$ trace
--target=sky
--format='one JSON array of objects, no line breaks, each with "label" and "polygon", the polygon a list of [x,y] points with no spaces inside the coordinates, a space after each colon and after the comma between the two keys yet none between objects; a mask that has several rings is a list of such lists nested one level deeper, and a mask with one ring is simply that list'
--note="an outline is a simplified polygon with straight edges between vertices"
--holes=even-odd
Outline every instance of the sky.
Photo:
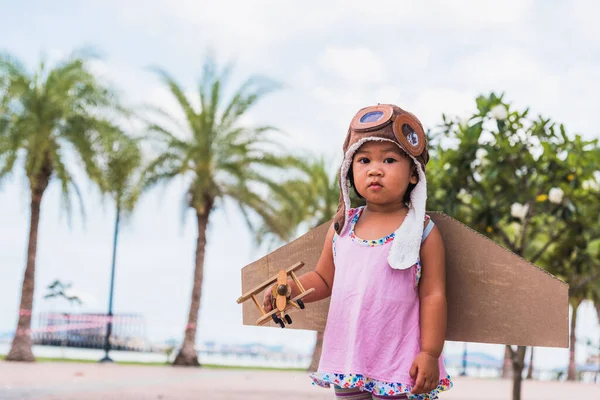
[{"label": "sky", "polygon": [[[177,114],[177,108],[149,66],[159,66],[174,76],[194,96],[205,56],[212,52],[221,66],[231,62],[235,66],[228,87],[231,91],[252,74],[266,75],[281,84],[281,89],[265,97],[244,119],[244,123],[275,125],[283,131],[282,141],[291,148],[327,156],[335,169],[349,121],[359,108],[375,103],[394,103],[416,114],[428,129],[440,124],[442,113],[464,117],[475,109],[475,97],[481,94],[504,93],[507,102],[564,123],[569,131],[591,139],[600,137],[596,99],[600,89],[600,26],[596,20],[600,7],[595,1],[392,1],[365,3],[361,1],[274,1],[102,0],[45,2],[0,0],[3,17],[0,26],[0,50],[13,54],[33,70],[44,56],[51,63],[80,48],[92,46],[103,56],[91,66],[96,73],[117,87],[128,105],[155,104]],[[193,216],[182,208],[184,182],[176,182],[148,193],[122,227],[118,249],[114,305],[115,313],[136,312],[144,315],[149,340],[181,339],[189,308],[196,234]],[[103,312],[107,309],[114,211],[109,200],[103,199],[79,172],[75,175],[84,193],[86,218],[74,211],[71,225],[61,207],[59,187],[52,183],[44,197],[39,231],[34,310]],[[263,255],[265,250],[256,246],[235,208],[228,204],[214,212],[210,221],[198,340],[225,343],[257,342],[290,346],[309,353],[314,342],[315,332],[241,326],[241,306],[235,302],[240,293],[223,289],[240,286],[240,269]],[[0,334],[15,329],[25,257],[29,218],[27,184],[18,172],[0,184]],[[73,292],[80,295],[85,303],[80,307],[43,299],[44,288],[56,278],[73,284]],[[584,304],[580,315],[577,336],[597,341],[600,334],[594,308]],[[549,367],[565,365],[569,353],[564,349],[540,349],[535,358]],[[474,345],[470,347],[502,356],[502,346]],[[462,352],[462,344],[447,342],[447,352]],[[578,362],[585,362],[586,348],[577,347]]]}]

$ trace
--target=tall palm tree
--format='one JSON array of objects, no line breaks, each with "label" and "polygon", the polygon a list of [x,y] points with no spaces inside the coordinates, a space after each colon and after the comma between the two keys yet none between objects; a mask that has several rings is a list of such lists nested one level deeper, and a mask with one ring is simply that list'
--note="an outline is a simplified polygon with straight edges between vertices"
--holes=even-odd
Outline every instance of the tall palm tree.
[{"label": "tall palm tree", "polygon": [[50,70],[43,61],[35,72],[30,72],[20,61],[8,54],[0,54],[0,162],[0,179],[11,173],[17,165],[22,165],[29,182],[30,192],[30,224],[25,272],[22,287],[18,324],[11,348],[6,359],[12,361],[34,361],[31,345],[30,333],[39,220],[43,196],[49,184],[55,179],[60,183],[66,208],[70,211],[70,197],[73,191],[83,205],[80,193],[73,179],[71,154],[76,157],[90,179],[102,188],[101,164],[107,147],[107,132],[113,132],[115,128],[108,118],[109,113],[120,110],[113,92],[88,70],[90,56],[82,53],[73,55],[58,63]]},{"label": "tall palm tree", "polygon": [[139,195],[139,188],[134,182],[134,177],[141,167],[142,156],[141,151],[136,140],[123,134],[115,135],[112,148],[109,153],[104,168],[104,174],[106,191],[115,203],[115,224],[114,228],[112,258],[109,292],[108,318],[104,345],[105,355],[101,361],[112,361],[109,356],[110,346],[110,337],[112,333],[113,299],[115,273],[118,236],[121,218],[123,216],[127,216],[132,212]]},{"label": "tall palm tree", "polygon": [[151,161],[143,175],[144,187],[148,188],[158,183],[183,178],[187,187],[185,198],[186,205],[194,211],[198,231],[192,293],[187,323],[182,346],[174,361],[175,365],[199,365],[195,343],[202,288],[207,227],[211,213],[217,203],[222,203],[227,198],[235,202],[249,223],[256,216],[275,229],[278,223],[271,219],[270,205],[260,193],[264,193],[266,188],[278,192],[283,191],[269,174],[275,169],[284,168],[293,164],[293,158],[277,154],[279,147],[267,135],[274,128],[267,126],[249,128],[241,125],[240,120],[263,96],[276,88],[269,81],[252,77],[239,87],[229,100],[225,102],[223,91],[231,67],[219,71],[213,59],[207,57],[198,90],[199,107],[194,107],[193,98],[186,96],[181,86],[165,71],[156,68],[157,73],[185,115],[184,125],[164,111],[154,112],[154,122],[149,125],[149,133],[162,146],[157,157]]},{"label": "tall palm tree", "polygon": [[[282,198],[276,193],[272,193],[269,198],[278,200],[274,202],[280,206],[274,210],[275,214],[272,218],[280,223],[278,231],[271,231],[270,226],[264,225],[258,230],[257,241],[262,242],[268,239],[271,244],[290,241],[297,236],[298,232],[318,226],[330,220],[337,211],[340,192],[337,173],[333,174],[332,169],[323,157],[318,158],[310,157],[304,159],[300,167],[303,174],[296,178],[287,181],[282,185],[286,190],[287,198]],[[321,355],[323,340],[323,332],[317,332],[316,340],[310,365],[308,369],[313,372],[317,370]],[[352,191],[352,203],[358,203],[357,199]]]}]

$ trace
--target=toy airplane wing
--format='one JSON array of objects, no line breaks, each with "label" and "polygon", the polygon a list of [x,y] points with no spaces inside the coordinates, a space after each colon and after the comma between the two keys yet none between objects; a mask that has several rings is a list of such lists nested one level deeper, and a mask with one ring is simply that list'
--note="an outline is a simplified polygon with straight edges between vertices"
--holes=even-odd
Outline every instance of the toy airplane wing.
[{"label": "toy airplane wing", "polygon": [[[446,340],[457,341],[568,348],[569,321],[568,285],[552,275],[442,212],[428,212],[443,236],[446,252],[448,318]],[[242,273],[242,293],[247,292],[257,285],[275,275],[280,270],[300,262],[305,264],[304,273],[314,269],[321,253],[326,234],[331,222],[327,222],[243,268]],[[291,329],[324,330],[329,306],[329,299],[307,304],[304,310],[295,314]],[[247,302],[243,304],[243,325],[257,325],[256,321],[261,317],[260,311]],[[275,326],[272,321],[268,326]]]}]

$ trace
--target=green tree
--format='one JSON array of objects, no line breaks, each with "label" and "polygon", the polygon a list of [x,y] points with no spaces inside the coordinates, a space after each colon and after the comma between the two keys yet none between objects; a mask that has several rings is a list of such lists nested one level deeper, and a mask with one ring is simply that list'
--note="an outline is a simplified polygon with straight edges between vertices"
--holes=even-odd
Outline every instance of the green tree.
[{"label": "green tree", "polygon": [[[551,246],[569,239],[567,234],[574,229],[574,217],[579,206],[569,195],[578,182],[589,180],[598,168],[599,153],[596,141],[585,141],[578,135],[568,136],[563,126],[541,117],[535,119],[529,118],[529,110],[520,111],[503,102],[503,97],[492,94],[476,98],[477,110],[470,118],[463,120],[443,116],[443,123],[433,136],[435,140],[432,161],[428,167],[429,185],[429,208],[440,209],[493,239],[529,261],[544,266],[541,258]],[[513,374],[513,399],[519,400],[526,347],[506,347],[508,358]]]},{"label": "green tree", "polygon": [[236,90],[231,99],[224,103],[224,89],[230,68],[219,71],[213,59],[209,57],[205,63],[198,90],[199,108],[193,105],[193,98],[188,98],[179,84],[166,71],[156,70],[159,76],[174,98],[185,117],[185,124],[180,124],[174,117],[163,111],[155,112],[149,128],[150,135],[157,140],[160,147],[158,154],[145,169],[143,179],[145,188],[181,177],[187,186],[185,197],[186,205],[194,211],[198,230],[193,285],[189,313],[182,346],[174,361],[174,365],[199,365],[195,347],[195,341],[202,288],[207,229],[210,215],[217,203],[229,199],[235,203],[249,222],[256,216],[277,231],[279,224],[271,218],[271,202],[267,202],[261,194],[267,192],[266,188],[284,195],[281,188],[273,177],[275,171],[293,165],[293,158],[284,155],[280,147],[267,135],[274,130],[271,126],[249,127],[242,126],[240,119],[266,94],[277,88],[271,81],[252,76]]},{"label": "green tree", "polygon": [[112,90],[96,78],[88,69],[90,54],[73,54],[50,69],[43,60],[35,72],[30,72],[20,61],[8,54],[0,54],[0,180],[10,174],[17,165],[22,165],[30,187],[30,224],[27,253],[27,259],[22,287],[18,325],[7,360],[14,361],[35,361],[31,349],[30,327],[34,292],[34,282],[40,210],[44,193],[51,182],[56,179],[61,185],[65,207],[70,211],[70,198],[74,192],[84,207],[79,190],[73,179],[72,164],[77,159],[89,178],[104,190],[100,164],[105,160],[107,148],[116,128],[109,118],[122,111]]},{"label": "green tree", "polygon": [[[598,218],[600,211],[599,190],[594,190],[598,185],[593,178],[587,181],[573,179],[569,195],[573,203],[577,205],[570,217],[570,228],[563,240],[548,249],[542,259],[542,263],[548,271],[560,277],[569,284],[569,296],[572,312],[571,317],[569,362],[567,380],[577,380],[577,368],[575,358],[575,350],[577,342],[576,331],[578,308],[585,299],[593,301],[600,297],[600,287],[598,283],[600,279],[600,222]],[[586,159],[584,163],[593,163],[592,159]],[[573,154],[578,158],[582,155]]]},{"label": "green tree", "polygon": [[44,296],[44,299],[57,298],[62,298],[66,300],[70,303],[76,303],[80,305],[83,304],[81,300],[78,296],[74,295],[69,295],[68,292],[72,285],[71,283],[66,284],[61,282],[61,281],[57,279],[47,286],[47,292]]}]

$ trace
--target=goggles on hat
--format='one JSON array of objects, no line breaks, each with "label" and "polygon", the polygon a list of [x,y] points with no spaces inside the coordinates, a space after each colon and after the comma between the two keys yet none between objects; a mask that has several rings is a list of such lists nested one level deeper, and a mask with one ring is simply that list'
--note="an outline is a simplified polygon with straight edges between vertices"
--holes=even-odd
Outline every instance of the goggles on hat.
[{"label": "goggles on hat", "polygon": [[392,129],[395,136],[405,151],[414,157],[421,155],[425,149],[426,141],[426,136],[418,120],[410,113],[395,114],[393,108],[388,105],[378,105],[364,108],[355,115],[351,122],[351,129],[357,132],[368,132],[378,130],[392,123]]}]

